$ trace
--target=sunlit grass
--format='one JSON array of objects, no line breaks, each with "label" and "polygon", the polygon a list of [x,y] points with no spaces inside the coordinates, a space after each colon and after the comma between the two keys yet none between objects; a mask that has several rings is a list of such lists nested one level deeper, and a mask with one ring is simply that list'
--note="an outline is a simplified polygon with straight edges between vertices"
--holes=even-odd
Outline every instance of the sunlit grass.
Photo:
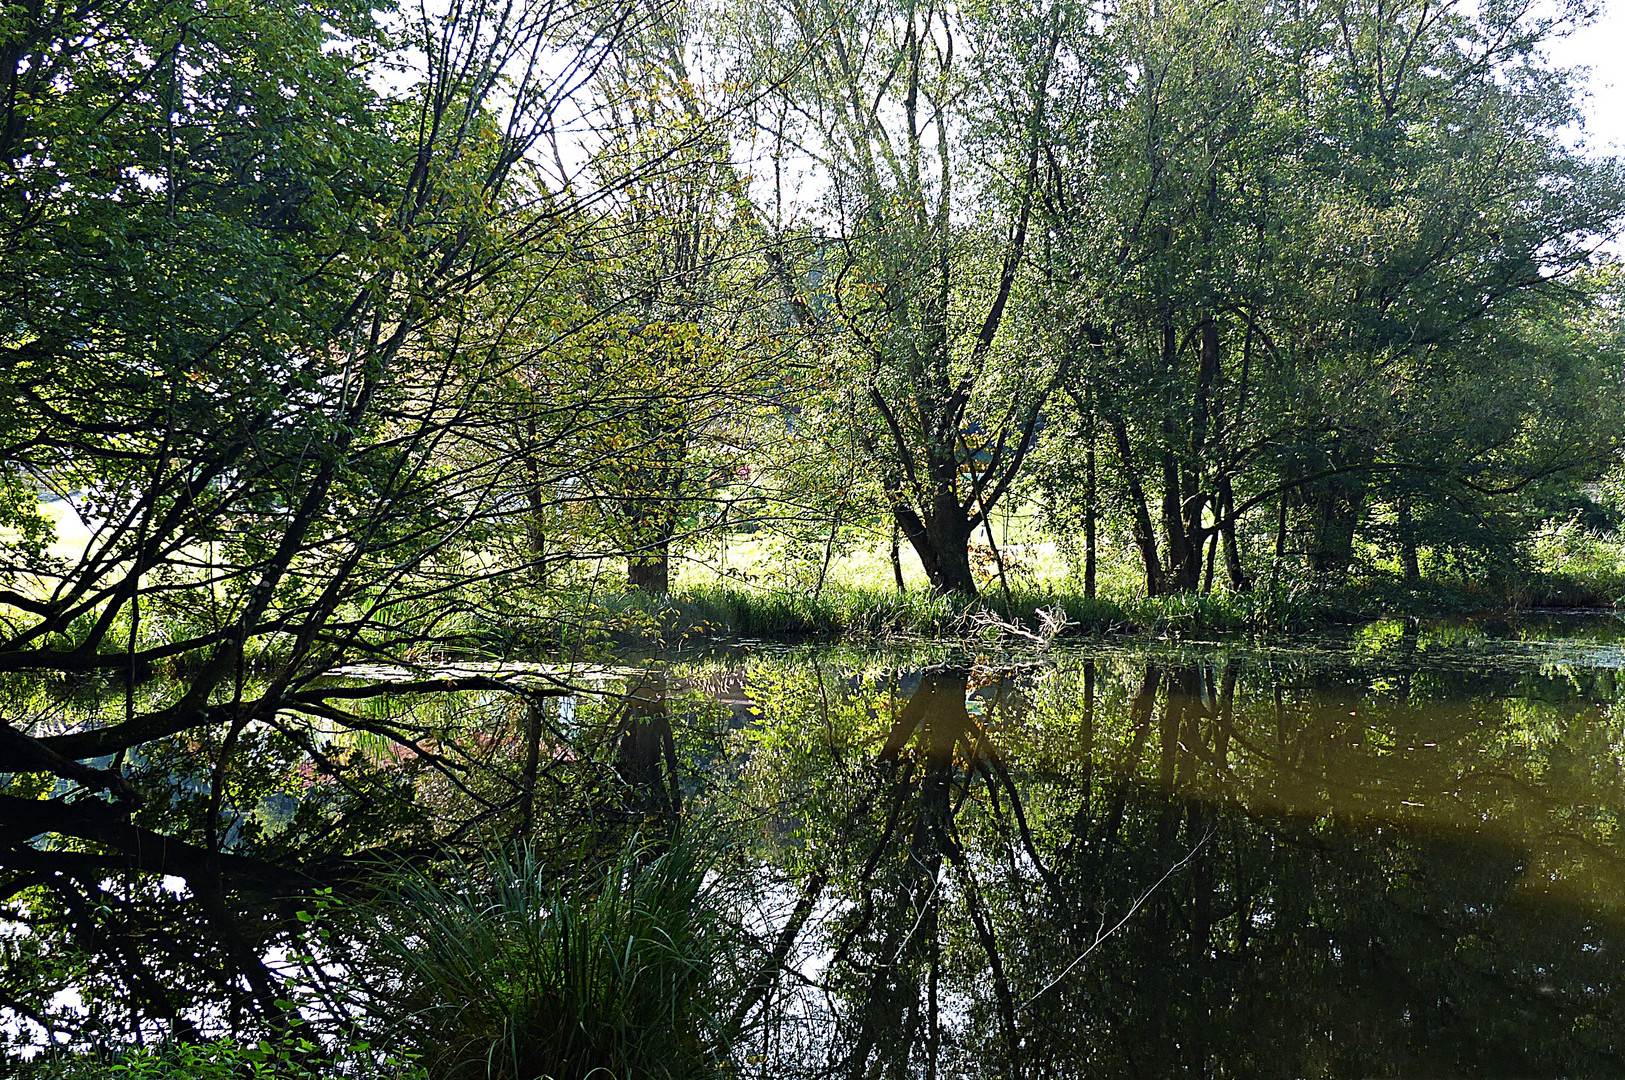
[{"label": "sunlit grass", "polygon": [[691,588],[664,598],[633,592],[598,599],[599,625],[625,639],[659,647],[674,647],[718,637],[959,637],[980,635],[988,624],[977,616],[983,612],[1024,627],[1037,627],[1045,612],[1064,614],[1069,635],[1198,633],[1285,630],[1356,618],[1374,609],[1374,598],[1362,593],[1296,582],[1244,593],[1217,591],[1150,598],[1130,595],[1091,598],[1050,588],[1012,587],[1008,595],[995,585],[973,600],[915,589],[903,594],[881,586],[829,586],[818,595],[726,585]]}]

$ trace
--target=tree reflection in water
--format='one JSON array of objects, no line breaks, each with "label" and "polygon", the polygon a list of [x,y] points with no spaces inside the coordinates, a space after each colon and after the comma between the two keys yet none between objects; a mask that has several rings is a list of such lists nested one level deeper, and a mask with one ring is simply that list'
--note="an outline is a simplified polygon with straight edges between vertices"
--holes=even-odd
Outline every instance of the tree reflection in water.
[{"label": "tree reflection in water", "polygon": [[1101,1076],[1620,1075],[1618,978],[1625,875],[1615,829],[1624,791],[1611,673],[1498,676],[1479,673],[1355,671],[1218,659],[1195,662],[1078,661],[981,685],[965,668],[930,668],[917,679],[839,680],[814,669],[752,673],[762,723],[735,734],[750,769],[709,792],[710,812],[745,820],[770,812],[777,827],[760,837],[761,871],[794,881],[799,901],[776,941],[791,970],[751,1005],[765,1020],[758,1056],[775,1076]]},{"label": "tree reflection in water", "polygon": [[[1619,819],[1625,803],[1625,710],[1616,680],[1621,651],[1602,636],[1535,642],[1397,622],[1366,628],[1335,655],[1288,647],[1053,654],[1002,670],[832,649],[620,672],[610,694],[516,702],[509,696],[391,704],[367,722],[412,734],[414,754],[381,753],[355,740],[317,746],[332,775],[301,769],[305,747],[255,731],[256,766],[221,804],[231,856],[331,868],[341,901],[329,916],[363,969],[375,928],[363,915],[378,853],[423,861],[522,838],[561,889],[636,836],[658,851],[682,834],[716,858],[711,878],[749,939],[713,978],[728,1015],[706,1019],[739,1075],[764,1078],[1536,1076],[1625,1076],[1618,974],[1625,945],[1625,872]],[[253,1031],[227,953],[212,945],[206,916],[143,870],[88,851],[29,845],[32,805],[15,793],[10,888],[29,902],[30,935],[10,937],[0,992],[46,1000],[66,987],[88,1002],[85,1043],[118,1041],[121,1032]],[[293,881],[228,894],[259,955],[288,954],[304,926]],[[209,787],[196,746],[182,744],[137,770],[159,811],[197,816]],[[123,699],[83,707],[87,725],[119,713]]]}]

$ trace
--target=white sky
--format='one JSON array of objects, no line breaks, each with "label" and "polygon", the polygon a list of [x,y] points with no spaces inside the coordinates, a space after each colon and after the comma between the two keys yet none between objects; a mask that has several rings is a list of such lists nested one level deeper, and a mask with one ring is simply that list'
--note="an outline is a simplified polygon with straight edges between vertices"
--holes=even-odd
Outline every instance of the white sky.
[{"label": "white sky", "polygon": [[1549,44],[1545,50],[1554,63],[1565,66],[1589,67],[1589,97],[1583,104],[1586,117],[1585,145],[1595,152],[1625,152],[1625,0],[1614,0],[1604,6],[1603,13],[1595,23],[1564,40]]}]

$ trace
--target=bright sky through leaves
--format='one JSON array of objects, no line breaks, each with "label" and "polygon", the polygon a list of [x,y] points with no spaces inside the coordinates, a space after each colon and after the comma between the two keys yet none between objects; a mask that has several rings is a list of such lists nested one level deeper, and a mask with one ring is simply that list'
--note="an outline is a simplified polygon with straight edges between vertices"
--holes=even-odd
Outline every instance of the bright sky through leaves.
[{"label": "bright sky through leaves", "polygon": [[1595,152],[1625,152],[1625,4],[1616,3],[1605,7],[1596,22],[1566,39],[1547,45],[1547,54],[1559,65],[1587,67],[1590,71],[1587,86],[1589,96],[1583,105],[1586,121],[1585,142]]}]

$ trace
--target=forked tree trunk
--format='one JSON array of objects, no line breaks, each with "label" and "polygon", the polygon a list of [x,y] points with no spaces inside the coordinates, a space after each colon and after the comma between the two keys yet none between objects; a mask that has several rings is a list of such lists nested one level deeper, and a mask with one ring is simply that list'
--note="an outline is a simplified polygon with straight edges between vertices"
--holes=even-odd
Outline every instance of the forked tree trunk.
[{"label": "forked tree trunk", "polygon": [[899,529],[919,558],[934,592],[939,595],[953,593],[968,597],[976,596],[977,590],[969,559],[969,545],[973,527],[957,504],[953,501],[952,508],[937,507],[931,516],[924,519],[907,506],[896,511],[895,519]]},{"label": "forked tree trunk", "polygon": [[1162,521],[1166,559],[1163,571],[1164,584],[1167,592],[1181,592],[1194,591],[1200,581],[1201,547],[1191,543],[1182,519],[1181,491],[1179,470],[1173,452],[1165,450],[1162,457],[1163,488],[1162,497]]},{"label": "forked tree trunk", "polygon": [[973,599],[978,592],[969,560],[969,547],[976,521],[970,517],[960,495],[960,464],[951,446],[937,446],[927,467],[929,500],[917,507],[897,487],[889,490],[896,527],[918,556],[934,593],[938,595],[954,594]]}]

